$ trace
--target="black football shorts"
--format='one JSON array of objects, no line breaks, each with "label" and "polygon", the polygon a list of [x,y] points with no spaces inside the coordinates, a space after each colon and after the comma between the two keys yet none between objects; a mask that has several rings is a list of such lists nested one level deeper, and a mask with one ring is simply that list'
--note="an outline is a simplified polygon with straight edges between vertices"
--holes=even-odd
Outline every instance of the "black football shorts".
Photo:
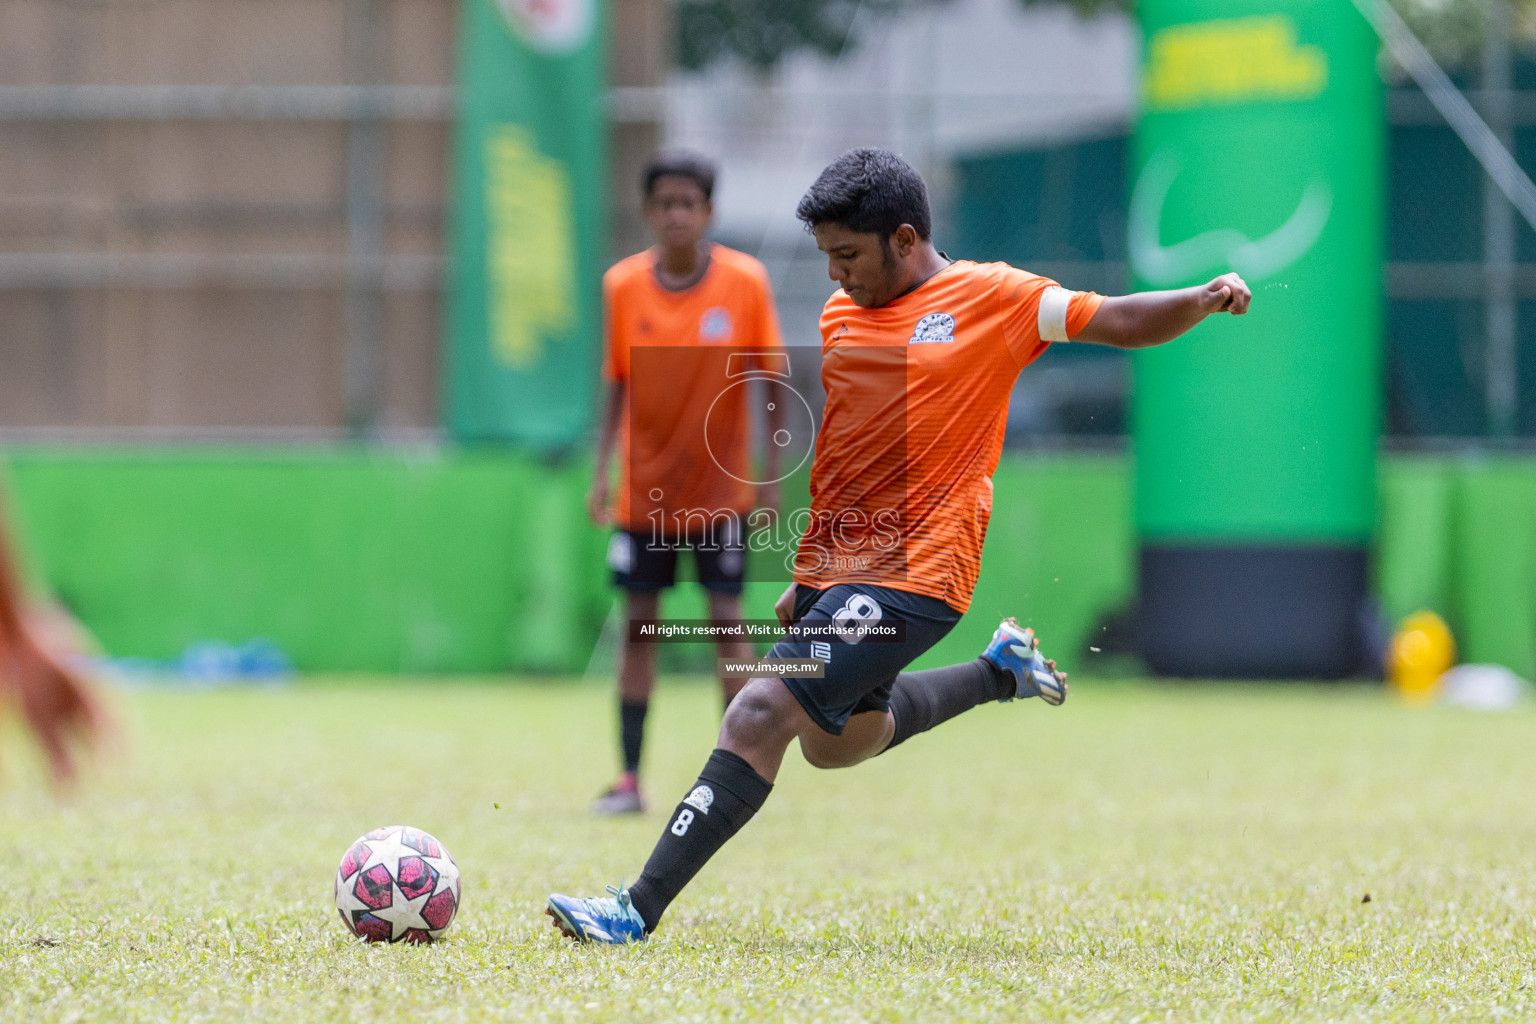
[{"label": "black football shorts", "polygon": [[679,551],[688,550],[692,554],[698,580],[705,589],[714,592],[737,595],[742,592],[745,566],[745,548],[741,529],[737,528],[714,531],[713,537],[693,536],[676,541],[656,542],[648,531],[616,531],[610,539],[607,561],[615,586],[636,593],[657,592],[675,585]]},{"label": "black football shorts", "polygon": [[866,584],[841,584],[820,590],[797,585],[795,601],[795,621],[808,625],[822,621],[859,624],[902,622],[902,640],[890,641],[859,637],[780,641],[767,653],[769,658],[820,658],[825,662],[824,678],[784,678],[786,685],[819,728],[839,736],[852,714],[888,710],[891,686],[898,674],[946,635],[962,615],[936,598]]}]

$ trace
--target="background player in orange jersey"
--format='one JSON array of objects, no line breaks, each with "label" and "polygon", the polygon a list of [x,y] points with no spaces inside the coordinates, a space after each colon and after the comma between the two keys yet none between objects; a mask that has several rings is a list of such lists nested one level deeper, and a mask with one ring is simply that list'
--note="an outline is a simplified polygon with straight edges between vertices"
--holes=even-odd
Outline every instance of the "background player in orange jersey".
[{"label": "background player in orange jersey", "polygon": [[[745,564],[742,519],[754,506],[777,507],[778,448],[766,442],[762,468],[751,465],[749,393],[758,385],[732,385],[745,360],[784,358],[760,353],[783,348],[768,277],[758,260],[704,239],[712,218],[713,166],[694,154],[673,154],[654,158],[644,173],[645,216],[658,244],[615,265],[604,277],[606,320],[604,375],[608,387],[589,508],[594,521],[615,525],[608,558],[616,585],[625,590],[628,620],[657,618],[660,591],[674,584],[679,550],[691,549],[698,579],[708,594],[709,614],[716,621],[738,621]],[[618,679],[623,775],[592,807],[601,814],[639,813],[644,806],[639,784],[644,725],[655,676],[655,648],[626,637]],[[718,645],[720,657],[751,657],[752,647],[744,640],[723,640]],[[765,402],[766,434],[778,432],[784,409]],[[621,448],[618,492],[610,492],[611,463],[616,440]],[[728,704],[744,680],[721,679],[723,697]]]},{"label": "background player in orange jersey", "polygon": [[106,732],[107,721],[98,702],[88,685],[62,658],[55,639],[26,608],[15,563],[3,527],[3,509],[0,509],[0,697],[14,702],[41,745],[56,781],[69,781],[75,774],[74,744],[95,741]]},{"label": "background player in orange jersey", "polygon": [[822,678],[753,678],[728,707],[714,754],[677,808],[634,886],[597,899],[551,896],[547,910],[561,929],[577,940],[616,943],[643,940],[684,885],[765,803],[788,745],[797,739],[807,762],[822,769],[855,765],[982,703],[1038,696],[1056,706],[1068,695],[1064,674],[1041,656],[1031,631],[1005,619],[980,657],[971,662],[918,672],[902,670],[950,630],[970,603],[991,505],[991,477],[999,460],[1009,396],[1018,373],[1054,342],[1077,341],[1132,349],[1169,342],[1215,312],[1245,313],[1252,296],[1240,277],[1229,273],[1198,287],[1110,298],[1065,290],[1054,282],[1004,265],[953,261],[933,246],[926,185],[912,168],[890,152],[862,148],[828,165],[802,200],[796,214],[813,231],[840,291],[828,299],[821,321],[826,402],[812,473],[812,517],[796,555],[794,582],[775,605],[780,621],[812,630],[777,644],[769,657],[822,660]]}]

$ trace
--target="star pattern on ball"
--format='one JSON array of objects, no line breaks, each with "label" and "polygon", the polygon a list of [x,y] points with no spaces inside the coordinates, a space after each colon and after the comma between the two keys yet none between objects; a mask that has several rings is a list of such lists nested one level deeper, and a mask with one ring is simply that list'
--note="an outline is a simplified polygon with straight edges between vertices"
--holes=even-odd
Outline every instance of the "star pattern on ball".
[{"label": "star pattern on ball", "polygon": [[370,855],[362,866],[362,871],[366,872],[370,868],[381,864],[385,866],[391,877],[396,877],[400,860],[404,858],[421,856],[419,852],[403,842],[404,827],[390,829],[387,835],[379,839],[368,840],[370,847]]},{"label": "star pattern on ball", "polygon": [[[456,910],[459,897],[459,870],[446,850],[434,839],[402,825],[374,831],[361,841],[367,844],[368,855],[351,875],[345,876],[339,869],[336,886],[336,905],[354,931],[360,915],[371,915],[378,923],[389,926],[389,941],[438,937],[445,931]],[[372,876],[375,887],[381,881],[378,868],[389,878],[389,902],[387,906],[372,906],[357,894],[357,887],[366,876]],[[406,842],[407,836],[421,835],[426,841],[420,845],[439,854],[432,857]],[[444,908],[442,900],[432,903],[444,891],[451,893],[451,900]],[[380,927],[378,933],[363,936],[376,940],[384,937]],[[408,877],[401,879],[403,863]],[[402,880],[411,894],[402,890]]]},{"label": "star pattern on ball", "polygon": [[407,900],[396,884],[393,888],[393,899],[390,907],[374,912],[378,917],[390,923],[392,930],[390,941],[397,941],[410,930],[431,931],[430,926],[422,915],[422,910],[432,893],[426,893],[412,900]]},{"label": "star pattern on ball", "polygon": [[345,916],[348,921],[353,921],[358,912],[366,912],[372,910],[363,901],[357,898],[354,890],[356,879],[355,875],[349,878],[343,878],[338,871],[335,896],[337,907]]}]

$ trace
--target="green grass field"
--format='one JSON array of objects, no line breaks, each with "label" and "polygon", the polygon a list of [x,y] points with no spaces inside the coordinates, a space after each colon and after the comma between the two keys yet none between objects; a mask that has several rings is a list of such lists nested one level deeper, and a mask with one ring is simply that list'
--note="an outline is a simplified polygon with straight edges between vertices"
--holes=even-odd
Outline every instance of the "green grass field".
[{"label": "green grass field", "polygon": [[[659,810],[638,821],[593,821],[583,809],[613,770],[608,692],[584,686],[409,684],[360,680],[259,691],[147,692],[124,698],[128,748],[69,800],[54,801],[12,741],[0,801],[5,888],[0,896],[0,1017],[4,1020],[1146,1020],[1482,1020],[1536,1017],[1536,799],[1536,710],[1492,716],[1399,706],[1376,690],[1079,683],[1066,707],[987,706],[859,769],[822,774],[792,757],[767,808],[678,901],[651,944],[623,949],[577,948],[561,939],[540,911],[550,889],[590,892],[637,872],[669,811],[712,746],[716,699],[707,685],[672,684],[657,697],[647,770]],[[331,904],[331,872],[350,841],[369,828],[401,821],[433,831],[462,866],[466,901],[447,941],[432,947],[367,947],[345,933]]]}]

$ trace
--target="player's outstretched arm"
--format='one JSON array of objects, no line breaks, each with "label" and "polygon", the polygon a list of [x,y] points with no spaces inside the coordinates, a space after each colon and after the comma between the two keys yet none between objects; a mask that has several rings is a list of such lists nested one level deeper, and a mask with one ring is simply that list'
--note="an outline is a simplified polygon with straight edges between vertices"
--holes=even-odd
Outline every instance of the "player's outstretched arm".
[{"label": "player's outstretched arm", "polygon": [[1144,348],[1163,344],[1185,333],[1213,313],[1227,312],[1238,316],[1246,312],[1251,300],[1251,291],[1238,274],[1229,272],[1203,285],[1177,290],[1145,292],[1106,298],[1085,327],[1073,337],[1072,341],[1101,344],[1124,349]]},{"label": "player's outstretched arm", "polygon": [[17,575],[4,533],[0,528],[0,697],[14,701],[45,753],[55,779],[68,782],[75,774],[74,743],[92,744],[110,735],[111,723],[90,685],[67,663],[49,640],[40,636],[25,609]]}]

